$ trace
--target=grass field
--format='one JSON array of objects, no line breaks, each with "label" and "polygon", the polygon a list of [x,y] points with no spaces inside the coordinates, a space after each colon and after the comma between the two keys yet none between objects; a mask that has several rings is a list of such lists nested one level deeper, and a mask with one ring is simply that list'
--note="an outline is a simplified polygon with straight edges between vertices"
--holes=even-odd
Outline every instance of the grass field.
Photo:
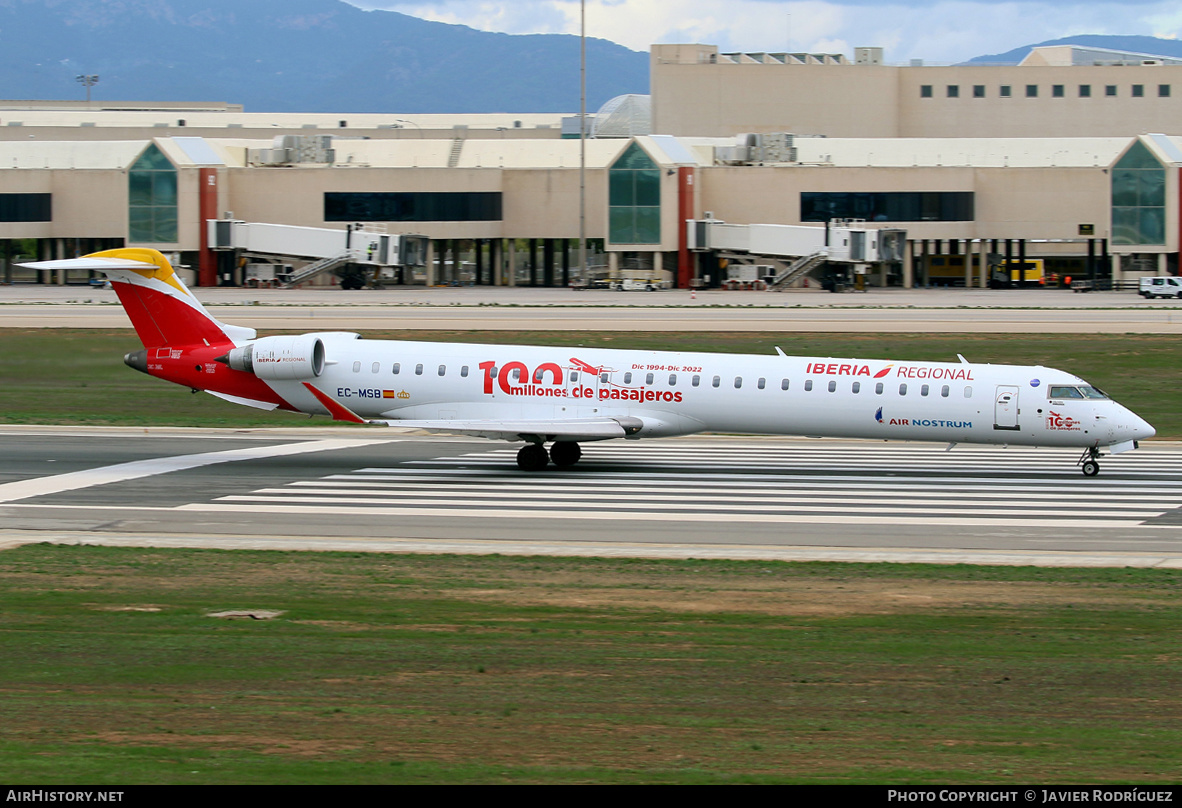
[{"label": "grass field", "polygon": [[[546,783],[666,783],[809,782],[873,783],[1177,783],[1182,742],[1182,659],[1179,654],[1182,573],[1156,570],[1085,570],[754,562],[619,560],[160,550],[34,545],[0,553],[0,695],[4,705],[0,769],[8,784],[481,782]],[[281,611],[275,619],[217,618],[208,613],[228,609]]]},{"label": "grass field", "polygon": [[[565,345],[774,354],[775,345],[798,355],[954,361],[958,352],[973,362],[1046,365],[1078,374],[1103,389],[1155,425],[1159,438],[1182,439],[1182,416],[1171,381],[1182,377],[1182,339],[1145,335],[923,335],[686,333],[572,334],[568,332],[430,332],[388,331],[366,333],[373,338]],[[130,330],[66,329],[0,329],[5,353],[0,361],[1,423],[214,426],[220,427],[295,426],[308,423],[307,417],[286,413],[267,414],[226,403],[207,395],[192,395],[183,389],[137,373],[121,363],[123,354],[141,347]]]},{"label": "grass field", "polygon": [[[0,779],[10,784],[257,783],[1177,783],[1182,742],[1182,573],[1168,570],[1088,570],[757,562],[625,560],[159,550],[31,545],[0,554]],[[472,332],[384,332],[373,337],[751,352],[922,359],[1041,364],[1076,372],[1147,418],[1163,437],[1182,438],[1182,419],[1171,388],[1182,367],[1177,338],[1138,336],[603,334]],[[256,413],[146,377],[122,365],[122,354],[140,347],[130,330],[5,329],[0,375],[0,423],[298,427],[307,417]],[[211,617],[232,609],[281,611],[274,619]]]}]

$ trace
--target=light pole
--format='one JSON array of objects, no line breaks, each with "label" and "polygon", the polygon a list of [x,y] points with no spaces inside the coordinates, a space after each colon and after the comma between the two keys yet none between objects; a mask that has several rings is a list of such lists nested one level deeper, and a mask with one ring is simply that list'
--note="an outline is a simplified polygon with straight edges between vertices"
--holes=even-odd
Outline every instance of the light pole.
[{"label": "light pole", "polygon": [[586,43],[585,7],[586,0],[580,0],[580,105],[579,124],[580,128],[579,221],[579,263],[582,280],[590,285],[587,266],[585,181],[586,167]]},{"label": "light pole", "polygon": [[86,100],[89,105],[91,99],[91,87],[99,82],[99,75],[95,74],[84,74],[76,77],[76,81],[82,84],[86,87]]},{"label": "light pole", "polygon": [[415,126],[418,131],[419,135],[419,139],[423,139],[423,131],[421,126],[416,122],[405,119],[395,119],[395,123],[402,124],[409,124]]}]

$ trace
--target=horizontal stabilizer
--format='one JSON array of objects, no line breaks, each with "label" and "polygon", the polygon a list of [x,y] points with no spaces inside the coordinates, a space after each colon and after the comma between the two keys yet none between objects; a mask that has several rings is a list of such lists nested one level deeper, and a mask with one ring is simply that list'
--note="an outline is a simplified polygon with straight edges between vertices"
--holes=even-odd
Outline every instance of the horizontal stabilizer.
[{"label": "horizontal stabilizer", "polygon": [[116,258],[96,258],[87,256],[76,258],[23,263],[18,266],[39,270],[86,270],[103,271],[120,269],[141,270],[156,270],[156,265],[140,261]]}]

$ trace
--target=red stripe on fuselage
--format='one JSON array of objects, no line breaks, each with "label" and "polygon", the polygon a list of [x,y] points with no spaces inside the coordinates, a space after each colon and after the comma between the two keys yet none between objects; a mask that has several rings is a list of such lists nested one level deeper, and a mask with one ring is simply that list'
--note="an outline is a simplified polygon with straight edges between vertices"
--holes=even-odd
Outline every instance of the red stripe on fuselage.
[{"label": "red stripe on fuselage", "polygon": [[215,359],[234,347],[231,343],[214,346],[196,345],[157,347],[147,349],[147,373],[157,378],[198,390],[207,390],[268,403],[273,403],[286,410],[298,411],[262,380],[248,372],[235,370]]}]

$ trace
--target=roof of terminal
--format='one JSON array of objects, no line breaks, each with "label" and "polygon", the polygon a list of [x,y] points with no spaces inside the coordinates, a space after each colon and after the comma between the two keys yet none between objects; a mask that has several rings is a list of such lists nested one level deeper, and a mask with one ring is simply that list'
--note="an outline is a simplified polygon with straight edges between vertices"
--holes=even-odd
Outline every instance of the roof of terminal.
[{"label": "roof of terminal", "polygon": [[[817,167],[942,168],[1102,168],[1111,165],[1133,140],[1128,137],[1097,138],[929,139],[860,139],[796,137],[797,162],[779,165],[807,170]],[[502,169],[577,169],[580,163],[580,142],[576,139],[481,139],[473,135],[459,144],[451,138],[396,139],[333,138],[334,167]],[[95,141],[16,140],[5,142],[0,169],[127,169],[150,143],[154,142],[177,167],[212,166],[245,167],[251,164],[251,150],[274,148],[272,140],[186,137],[145,138],[137,140]],[[637,138],[659,165],[714,165],[714,148],[736,145],[735,138],[672,138],[664,135]],[[586,166],[591,169],[606,168],[631,141],[627,139],[591,139],[586,141]],[[1140,139],[1166,164],[1182,165],[1182,136],[1145,135]]]}]

